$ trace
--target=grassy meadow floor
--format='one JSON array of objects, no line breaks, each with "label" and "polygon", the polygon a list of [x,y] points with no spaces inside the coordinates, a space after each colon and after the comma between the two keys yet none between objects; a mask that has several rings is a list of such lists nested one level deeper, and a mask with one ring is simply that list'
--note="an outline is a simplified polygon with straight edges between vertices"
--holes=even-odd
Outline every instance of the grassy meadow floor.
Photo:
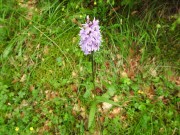
[{"label": "grassy meadow floor", "polygon": [[58,135],[84,135],[97,134],[108,135],[176,135],[180,134],[180,96],[180,80],[179,73],[180,67],[179,54],[179,31],[168,31],[169,27],[167,22],[160,18],[155,20],[151,19],[151,9],[143,19],[138,19],[132,16],[126,17],[115,12],[116,21],[107,21],[104,24],[100,19],[101,30],[103,37],[103,42],[99,51],[95,53],[96,73],[96,89],[93,88],[90,56],[85,56],[79,46],[79,26],[75,23],[74,18],[78,18],[78,21],[84,23],[85,14],[93,14],[88,10],[75,8],[69,3],[66,8],[64,2],[55,1],[51,2],[47,0],[33,3],[35,1],[21,2],[11,0],[7,2],[0,0],[0,135]]}]

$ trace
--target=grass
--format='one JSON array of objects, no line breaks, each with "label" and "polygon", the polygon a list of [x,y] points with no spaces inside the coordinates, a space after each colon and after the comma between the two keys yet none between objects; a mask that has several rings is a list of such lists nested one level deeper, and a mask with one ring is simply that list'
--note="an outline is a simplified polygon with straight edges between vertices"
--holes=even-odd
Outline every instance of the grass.
[{"label": "grass", "polygon": [[[180,119],[179,114],[179,58],[178,45],[179,31],[170,31],[171,23],[161,17],[154,19],[154,13],[152,9],[148,10],[139,17],[138,14],[132,15],[130,11],[123,10],[121,15],[117,10],[103,19],[97,12],[101,12],[97,9],[92,11],[87,8],[82,8],[80,3],[75,4],[71,3],[55,1],[23,2],[6,2],[0,0],[0,41],[0,111],[0,133],[4,134],[101,134],[105,135],[112,134],[148,134],[158,134],[174,135],[180,132],[178,128]],[[103,40],[100,51],[95,53],[94,57],[96,65],[96,87],[94,90],[91,75],[91,64],[90,57],[84,55],[79,46],[79,26],[72,22],[73,18],[77,18],[79,22],[83,23],[86,14],[95,15],[99,16]],[[106,9],[103,9],[102,16],[105,16]],[[158,23],[162,27],[156,27]]]}]

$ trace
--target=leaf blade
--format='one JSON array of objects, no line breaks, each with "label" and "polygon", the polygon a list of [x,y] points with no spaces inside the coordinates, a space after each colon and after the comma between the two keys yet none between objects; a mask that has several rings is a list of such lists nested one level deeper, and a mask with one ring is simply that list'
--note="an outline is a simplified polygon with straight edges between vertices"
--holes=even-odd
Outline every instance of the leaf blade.
[{"label": "leaf blade", "polygon": [[88,121],[89,119],[88,124],[88,128],[90,128],[91,127],[95,117],[97,106],[96,107],[97,103],[98,102],[93,102],[90,108],[89,118]]}]

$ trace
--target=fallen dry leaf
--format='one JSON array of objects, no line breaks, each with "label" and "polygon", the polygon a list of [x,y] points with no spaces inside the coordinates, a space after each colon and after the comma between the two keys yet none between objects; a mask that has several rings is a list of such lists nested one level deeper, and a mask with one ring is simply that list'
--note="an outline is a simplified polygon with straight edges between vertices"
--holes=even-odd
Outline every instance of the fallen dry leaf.
[{"label": "fallen dry leaf", "polygon": [[49,53],[49,47],[46,45],[44,48],[43,53],[46,55],[50,54]]},{"label": "fallen dry leaf", "polygon": [[72,114],[73,116],[77,116],[77,112],[73,110],[72,109]]},{"label": "fallen dry leaf", "polygon": [[127,73],[124,71],[123,71],[120,73],[121,77],[125,78],[128,77]]},{"label": "fallen dry leaf", "polygon": [[36,88],[32,85],[31,84],[29,89],[30,91],[31,92]]},{"label": "fallen dry leaf", "polygon": [[158,76],[157,75],[157,70],[156,72],[155,68],[150,68],[150,74],[154,77]]},{"label": "fallen dry leaf", "polygon": [[86,117],[86,113],[85,112],[81,112],[80,114],[84,120]]},{"label": "fallen dry leaf", "polygon": [[72,84],[71,87],[71,88],[73,92],[77,92],[78,90],[78,86],[76,84]]},{"label": "fallen dry leaf", "polygon": [[97,105],[98,110],[97,108],[98,112],[103,113],[103,111],[101,105]]},{"label": "fallen dry leaf", "polygon": [[122,56],[119,54],[116,55],[116,56],[118,60],[122,59]]},{"label": "fallen dry leaf", "polygon": [[26,74],[23,74],[22,78],[21,76],[20,82],[24,82],[26,79]]},{"label": "fallen dry leaf", "polygon": [[119,100],[119,98],[116,94],[113,98],[114,103],[115,102],[118,102]]},{"label": "fallen dry leaf", "polygon": [[135,11],[131,12],[131,14],[132,16],[138,13],[138,11]]},{"label": "fallen dry leaf", "polygon": [[19,81],[19,79],[14,79],[11,83],[13,84]]},{"label": "fallen dry leaf", "polygon": [[124,108],[117,107],[113,109],[110,113],[108,117],[111,118],[113,118],[120,114],[123,109]]},{"label": "fallen dry leaf", "polygon": [[172,76],[171,78],[170,76],[170,81],[174,82],[176,85],[180,86],[180,77],[178,77]]},{"label": "fallen dry leaf", "polygon": [[20,108],[25,107],[29,105],[27,101],[28,100],[23,100],[20,105]]},{"label": "fallen dry leaf", "polygon": [[104,102],[103,101],[102,106],[103,111],[104,111],[106,112],[112,108],[112,104],[111,104]]},{"label": "fallen dry leaf", "polygon": [[121,116],[120,115],[120,120],[123,121],[127,119],[127,115],[125,114]]},{"label": "fallen dry leaf", "polygon": [[179,87],[180,85],[180,77],[177,77],[175,82]]},{"label": "fallen dry leaf", "polygon": [[145,86],[143,89],[144,93],[149,99],[153,100],[155,95],[155,93],[154,86],[152,85],[148,86]]},{"label": "fallen dry leaf", "polygon": [[95,93],[98,95],[102,95],[103,93],[102,89],[98,87],[95,88]]},{"label": "fallen dry leaf", "polygon": [[106,70],[107,69],[111,68],[110,67],[110,64],[107,60],[105,63]]},{"label": "fallen dry leaf", "polygon": [[125,107],[127,107],[129,105],[130,101],[125,101],[122,106]]},{"label": "fallen dry leaf", "polygon": [[73,109],[73,111],[78,112],[80,111],[80,106],[78,104],[74,104]]},{"label": "fallen dry leaf", "polygon": [[102,123],[103,123],[105,119],[102,115],[99,119],[101,122]]},{"label": "fallen dry leaf", "polygon": [[130,92],[131,97],[132,96],[134,96],[134,91],[132,89]]},{"label": "fallen dry leaf", "polygon": [[38,134],[43,135],[45,131],[46,131],[46,132],[50,130],[50,127],[49,126],[51,122],[47,120],[46,120],[43,126],[39,128],[41,129],[38,130]]},{"label": "fallen dry leaf", "polygon": [[46,90],[45,93],[47,101],[48,100],[54,99],[55,98],[59,96],[59,93],[55,91]]},{"label": "fallen dry leaf", "polygon": [[92,135],[101,135],[101,132],[97,130],[95,131],[94,132]]},{"label": "fallen dry leaf", "polygon": [[72,73],[72,77],[75,77],[73,78],[77,77],[77,74],[74,70]]},{"label": "fallen dry leaf", "polygon": [[26,61],[30,58],[26,55],[23,55],[24,62],[25,61]]}]

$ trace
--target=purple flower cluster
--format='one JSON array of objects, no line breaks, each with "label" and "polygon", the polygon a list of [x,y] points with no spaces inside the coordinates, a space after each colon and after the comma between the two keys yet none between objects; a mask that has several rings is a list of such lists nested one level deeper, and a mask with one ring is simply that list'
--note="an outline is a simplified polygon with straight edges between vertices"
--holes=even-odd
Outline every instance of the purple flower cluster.
[{"label": "purple flower cluster", "polygon": [[88,15],[87,18],[87,20],[85,24],[82,25],[80,32],[80,46],[85,55],[91,54],[91,52],[99,50],[102,40],[101,34],[100,32],[99,21],[94,18],[93,22],[92,20],[91,22]]}]

